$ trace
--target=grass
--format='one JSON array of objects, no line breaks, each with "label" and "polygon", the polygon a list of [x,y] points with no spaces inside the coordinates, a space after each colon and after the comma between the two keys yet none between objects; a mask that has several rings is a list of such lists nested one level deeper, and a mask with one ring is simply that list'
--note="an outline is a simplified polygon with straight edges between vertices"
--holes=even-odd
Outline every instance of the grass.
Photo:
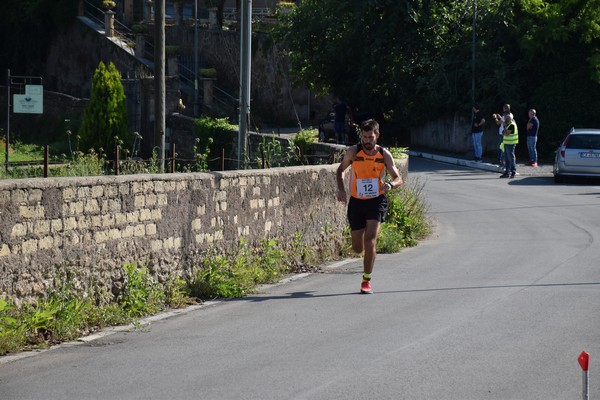
[{"label": "grass", "polygon": [[[42,146],[31,144],[24,144],[18,141],[10,144],[9,161],[12,163],[29,163],[34,162],[36,163],[44,161],[44,149]],[[0,138],[0,163],[5,165],[6,159],[6,145],[4,140]]]}]

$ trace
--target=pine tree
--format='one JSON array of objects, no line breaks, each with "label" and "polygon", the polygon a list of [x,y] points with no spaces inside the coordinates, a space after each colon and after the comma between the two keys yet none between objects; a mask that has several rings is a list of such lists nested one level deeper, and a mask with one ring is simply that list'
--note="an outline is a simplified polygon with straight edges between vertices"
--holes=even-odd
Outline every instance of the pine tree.
[{"label": "pine tree", "polygon": [[132,134],[128,129],[126,103],[126,99],[121,81],[120,74],[112,62],[107,67],[101,61],[93,76],[91,98],[85,110],[81,127],[79,133],[83,146],[88,150],[92,148],[98,152],[103,149],[105,153],[111,154],[116,143],[127,149],[132,139]]}]

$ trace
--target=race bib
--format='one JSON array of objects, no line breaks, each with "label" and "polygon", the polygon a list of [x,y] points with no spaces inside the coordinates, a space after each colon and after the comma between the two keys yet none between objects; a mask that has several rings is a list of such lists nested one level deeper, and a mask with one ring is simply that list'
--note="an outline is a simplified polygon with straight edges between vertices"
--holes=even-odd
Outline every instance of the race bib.
[{"label": "race bib", "polygon": [[357,179],[356,183],[357,187],[357,194],[359,198],[373,198],[379,196],[379,179],[375,178],[368,179]]}]

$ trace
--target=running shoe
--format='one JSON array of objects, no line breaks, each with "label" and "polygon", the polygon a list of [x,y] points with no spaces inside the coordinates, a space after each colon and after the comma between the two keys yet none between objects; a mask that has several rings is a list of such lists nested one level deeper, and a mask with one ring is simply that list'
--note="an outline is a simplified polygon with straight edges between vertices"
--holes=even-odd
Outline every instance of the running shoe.
[{"label": "running shoe", "polygon": [[372,292],[370,281],[363,281],[361,284],[361,293],[366,294],[371,294]]}]

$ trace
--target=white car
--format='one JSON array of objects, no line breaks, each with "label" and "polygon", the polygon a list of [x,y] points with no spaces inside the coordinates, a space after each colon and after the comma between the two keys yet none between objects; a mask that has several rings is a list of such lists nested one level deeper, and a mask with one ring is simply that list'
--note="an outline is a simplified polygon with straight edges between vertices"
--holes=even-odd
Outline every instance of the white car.
[{"label": "white car", "polygon": [[564,181],[566,177],[573,176],[587,176],[600,177],[600,129],[586,129],[572,128],[556,152],[554,165],[553,169],[554,179],[557,183]]}]

